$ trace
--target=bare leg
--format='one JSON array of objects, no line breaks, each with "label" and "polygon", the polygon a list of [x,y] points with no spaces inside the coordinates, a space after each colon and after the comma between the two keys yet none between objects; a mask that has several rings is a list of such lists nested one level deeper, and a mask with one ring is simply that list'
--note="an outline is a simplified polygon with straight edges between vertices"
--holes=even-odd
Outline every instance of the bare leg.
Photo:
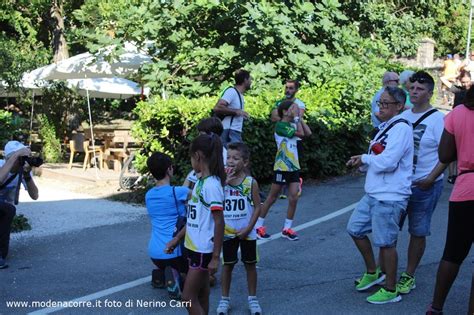
[{"label": "bare leg", "polygon": [[232,272],[234,267],[233,263],[232,265],[228,264],[224,264],[222,270],[222,296],[229,297],[230,292],[230,288],[232,277]]},{"label": "bare leg", "polygon": [[182,296],[182,301],[189,301],[191,302],[189,307],[187,306],[188,313],[191,315],[200,315],[204,314],[204,310],[200,303],[200,299],[198,297],[203,288],[206,281],[208,283],[209,276],[207,272],[194,269],[189,269],[186,279]]},{"label": "bare leg", "polygon": [[249,296],[256,296],[257,283],[257,279],[256,264],[245,264],[245,265],[247,276],[248,290]]},{"label": "bare leg", "polygon": [[384,252],[379,249],[379,253],[378,260],[381,271],[384,273],[386,272],[386,267],[384,262],[384,258],[383,256]]},{"label": "bare leg", "polygon": [[408,259],[406,272],[413,277],[417,268],[420,262],[425,250],[426,246],[426,237],[419,237],[411,235],[408,250]]},{"label": "bare leg", "polygon": [[271,187],[270,192],[261,208],[260,218],[265,218],[271,206],[273,205],[277,198],[279,194],[282,187],[281,185],[276,184],[272,184]]},{"label": "bare leg", "polygon": [[395,290],[396,286],[397,267],[398,263],[398,257],[396,249],[396,247],[384,247],[379,250],[383,253],[382,256],[384,261],[386,276],[386,283],[385,285],[387,289],[391,290]]},{"label": "bare leg", "polygon": [[198,295],[198,299],[200,304],[202,308],[203,313],[201,314],[208,314],[209,312],[209,298],[210,292],[209,277],[209,273],[204,271],[201,273],[205,276],[202,279],[202,284],[203,286],[200,291]]},{"label": "bare leg", "polygon": [[353,237],[353,239],[364,260],[366,266],[367,272],[371,273],[375,273],[376,269],[376,265],[373,251],[370,240],[366,237],[362,239],[358,239]]},{"label": "bare leg", "polygon": [[288,198],[288,202],[287,219],[292,220],[294,220],[293,219],[295,215],[298,198],[298,195],[299,183],[290,183],[288,187],[289,194]]},{"label": "bare leg", "polygon": [[435,288],[432,305],[433,307],[438,309],[442,309],[450,289],[453,283],[457,276],[460,266],[454,263],[443,260],[441,260],[438,270],[437,275]]}]

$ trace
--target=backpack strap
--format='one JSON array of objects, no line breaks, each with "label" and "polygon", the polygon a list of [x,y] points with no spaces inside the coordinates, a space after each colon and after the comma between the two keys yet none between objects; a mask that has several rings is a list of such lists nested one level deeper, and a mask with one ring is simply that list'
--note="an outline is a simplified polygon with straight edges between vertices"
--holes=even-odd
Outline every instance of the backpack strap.
[{"label": "backpack strap", "polygon": [[383,137],[387,132],[397,124],[402,122],[408,124],[406,125],[410,125],[410,123],[406,120],[401,118],[394,121],[387,127],[386,127],[380,135],[376,137],[375,141],[377,141]]},{"label": "backpack strap", "polygon": [[431,110],[422,115],[417,121],[412,124],[414,130],[424,119],[425,119],[432,114],[438,111],[437,109],[431,109]]},{"label": "backpack strap", "polygon": [[[239,91],[234,87],[230,87],[228,88],[233,88],[236,92],[238,96],[240,105],[240,110],[244,109],[243,108],[243,104],[241,96]],[[235,115],[231,115],[231,121],[230,119],[229,129],[231,129],[232,125]]]}]

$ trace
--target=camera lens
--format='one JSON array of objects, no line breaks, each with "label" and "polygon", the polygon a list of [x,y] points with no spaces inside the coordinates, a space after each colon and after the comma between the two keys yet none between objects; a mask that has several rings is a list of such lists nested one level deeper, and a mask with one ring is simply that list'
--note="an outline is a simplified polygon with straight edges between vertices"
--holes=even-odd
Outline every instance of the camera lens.
[{"label": "camera lens", "polygon": [[37,157],[26,157],[25,160],[28,164],[34,167],[39,167],[43,164],[43,160],[41,158]]}]

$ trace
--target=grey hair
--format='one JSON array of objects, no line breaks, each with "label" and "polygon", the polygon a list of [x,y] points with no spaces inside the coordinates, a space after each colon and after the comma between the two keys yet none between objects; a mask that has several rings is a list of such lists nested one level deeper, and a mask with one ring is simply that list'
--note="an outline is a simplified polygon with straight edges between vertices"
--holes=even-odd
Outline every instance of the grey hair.
[{"label": "grey hair", "polygon": [[402,89],[397,87],[387,86],[384,91],[385,91],[398,102],[403,105],[405,105],[406,99],[406,94]]}]

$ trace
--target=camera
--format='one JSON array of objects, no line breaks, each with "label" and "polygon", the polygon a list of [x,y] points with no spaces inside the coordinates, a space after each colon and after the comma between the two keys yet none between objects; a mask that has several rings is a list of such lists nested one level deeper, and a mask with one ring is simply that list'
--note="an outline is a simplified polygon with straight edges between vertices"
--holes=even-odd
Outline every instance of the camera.
[{"label": "camera", "polygon": [[26,162],[31,166],[36,167],[40,167],[43,163],[43,159],[42,159],[39,157],[38,157],[25,156],[21,157],[21,164],[23,164]]}]

